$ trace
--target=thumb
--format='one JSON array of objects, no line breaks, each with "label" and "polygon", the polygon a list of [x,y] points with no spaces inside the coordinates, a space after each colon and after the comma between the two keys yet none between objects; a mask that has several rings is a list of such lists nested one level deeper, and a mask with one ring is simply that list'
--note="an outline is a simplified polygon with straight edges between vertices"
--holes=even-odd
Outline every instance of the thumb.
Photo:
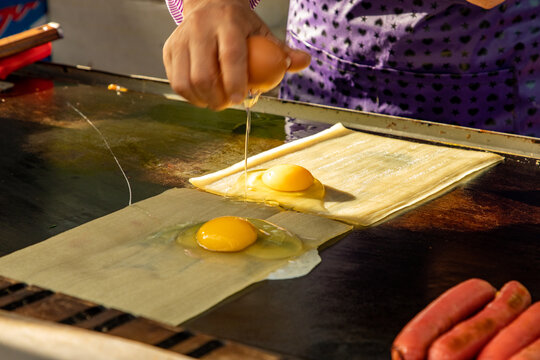
[{"label": "thumb", "polygon": [[291,61],[290,65],[287,71],[290,72],[297,72],[309,66],[310,62],[311,62],[311,58],[310,54],[302,50],[292,49],[286,46],[285,50]]},{"label": "thumb", "polygon": [[311,55],[304,51],[291,48],[275,37],[272,33],[268,31],[264,36],[271,40],[283,49],[289,58],[290,60],[290,64],[286,72],[296,72],[300,71],[309,66],[311,59]]}]

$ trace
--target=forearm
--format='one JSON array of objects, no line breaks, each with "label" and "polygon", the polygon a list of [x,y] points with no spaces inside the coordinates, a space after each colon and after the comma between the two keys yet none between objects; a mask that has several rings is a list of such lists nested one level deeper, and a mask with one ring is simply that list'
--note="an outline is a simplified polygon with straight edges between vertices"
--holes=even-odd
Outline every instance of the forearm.
[{"label": "forearm", "polygon": [[506,0],[466,0],[470,3],[476,5],[485,9],[490,9],[504,2]]}]

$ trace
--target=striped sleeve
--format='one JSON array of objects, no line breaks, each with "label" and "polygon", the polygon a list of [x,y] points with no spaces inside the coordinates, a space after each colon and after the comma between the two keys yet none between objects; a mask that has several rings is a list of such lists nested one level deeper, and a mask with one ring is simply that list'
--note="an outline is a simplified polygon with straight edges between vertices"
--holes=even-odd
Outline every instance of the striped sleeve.
[{"label": "striped sleeve", "polygon": [[[176,23],[176,24],[180,24],[183,20],[183,0],[166,0],[166,3],[170,13]],[[248,0],[250,1],[250,5],[252,9],[256,7],[260,1],[261,0]]]}]

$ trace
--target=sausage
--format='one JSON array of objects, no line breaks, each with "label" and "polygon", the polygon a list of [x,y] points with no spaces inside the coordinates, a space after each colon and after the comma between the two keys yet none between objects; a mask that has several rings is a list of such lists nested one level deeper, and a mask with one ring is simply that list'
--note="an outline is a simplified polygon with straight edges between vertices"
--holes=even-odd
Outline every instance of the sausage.
[{"label": "sausage", "polygon": [[428,360],[442,360],[446,359],[459,360],[471,359],[476,355],[497,332],[512,321],[531,304],[531,297],[528,291],[523,285],[516,281],[510,281],[504,285],[493,301],[492,301],[482,310],[471,318],[457,325],[448,332],[439,338],[433,343],[428,352]]},{"label": "sausage", "polygon": [[449,289],[432,302],[423,310],[419,313],[404,327],[394,340],[391,352],[393,360],[424,360],[430,344],[439,336],[464,319],[468,317],[483,307],[494,298],[496,290],[486,281],[479,279],[469,279]]},{"label": "sausage", "polygon": [[523,349],[518,353],[510,358],[510,360],[540,360],[540,338],[537,339],[537,340],[525,348]]},{"label": "sausage", "polygon": [[540,302],[536,302],[525,311],[515,320],[509,325],[500,331],[488,344],[481,352],[476,360],[505,360],[512,356],[531,343],[540,337]]}]

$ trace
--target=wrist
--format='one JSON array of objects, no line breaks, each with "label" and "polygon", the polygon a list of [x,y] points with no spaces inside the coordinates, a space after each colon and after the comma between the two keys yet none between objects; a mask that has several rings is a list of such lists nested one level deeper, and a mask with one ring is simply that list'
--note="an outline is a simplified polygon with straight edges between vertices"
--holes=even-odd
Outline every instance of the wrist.
[{"label": "wrist", "polygon": [[197,8],[201,6],[212,4],[234,4],[239,5],[246,6],[250,9],[250,0],[183,0],[183,12],[184,16],[188,14]]}]

